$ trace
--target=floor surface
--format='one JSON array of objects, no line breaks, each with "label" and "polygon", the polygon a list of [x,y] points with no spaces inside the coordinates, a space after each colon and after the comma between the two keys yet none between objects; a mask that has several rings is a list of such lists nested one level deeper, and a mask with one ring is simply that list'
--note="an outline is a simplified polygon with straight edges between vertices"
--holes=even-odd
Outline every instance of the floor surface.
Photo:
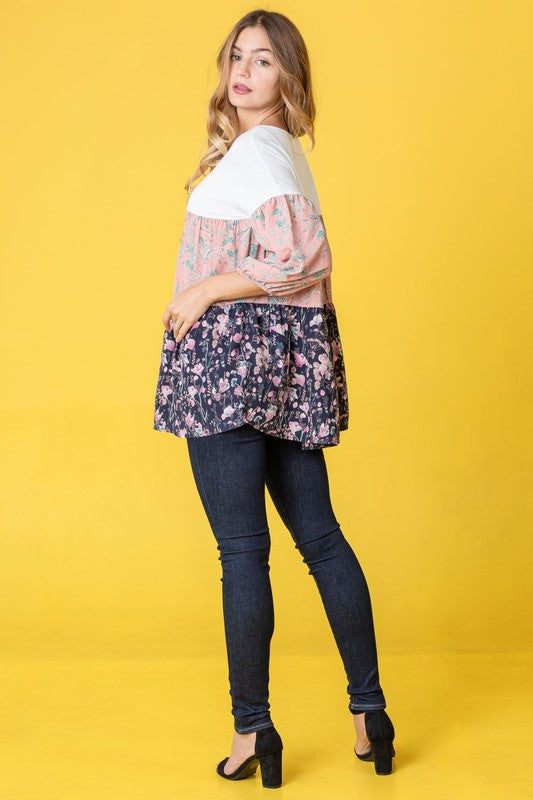
[{"label": "floor surface", "polygon": [[347,708],[346,682],[337,658],[294,655],[272,656],[270,684],[271,715],[284,741],[282,788],[262,789],[259,769],[253,777],[233,783],[217,776],[214,765],[229,752],[233,730],[225,659],[220,657],[158,660],[98,659],[5,659],[0,662],[0,795],[3,800],[168,800],[176,798],[241,798],[267,794],[309,800],[356,798],[506,800],[533,798],[531,771],[531,672],[533,652],[450,654],[446,653],[380,655],[380,677],[396,732],[392,775],[376,776],[372,763],[359,762],[351,751],[355,742],[354,724]]}]

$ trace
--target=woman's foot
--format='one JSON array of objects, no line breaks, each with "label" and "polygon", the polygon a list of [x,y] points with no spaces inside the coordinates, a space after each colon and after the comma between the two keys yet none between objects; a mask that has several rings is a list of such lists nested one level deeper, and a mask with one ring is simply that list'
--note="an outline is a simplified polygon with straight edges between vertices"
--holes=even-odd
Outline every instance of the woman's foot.
[{"label": "woman's foot", "polygon": [[235,731],[232,744],[231,753],[223,769],[224,773],[228,775],[235,771],[247,758],[254,754],[256,741],[256,732],[241,734]]},{"label": "woman's foot", "polygon": [[355,727],[357,740],[354,749],[355,753],[359,755],[363,755],[369,752],[371,748],[371,744],[366,734],[365,719],[365,711],[357,714],[353,714],[354,724]]}]

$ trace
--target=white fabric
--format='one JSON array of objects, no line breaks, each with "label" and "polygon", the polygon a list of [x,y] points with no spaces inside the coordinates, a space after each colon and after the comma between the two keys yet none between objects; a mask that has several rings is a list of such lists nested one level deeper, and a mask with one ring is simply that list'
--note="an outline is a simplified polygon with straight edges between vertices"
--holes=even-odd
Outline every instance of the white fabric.
[{"label": "white fabric", "polygon": [[270,198],[282,194],[300,194],[305,196],[321,214],[316,188],[311,171],[299,140],[283,129],[267,125],[259,125],[246,131],[235,139],[227,152],[219,161],[214,169],[192,190],[185,210],[200,216],[221,219],[240,219],[250,217],[257,208]]}]

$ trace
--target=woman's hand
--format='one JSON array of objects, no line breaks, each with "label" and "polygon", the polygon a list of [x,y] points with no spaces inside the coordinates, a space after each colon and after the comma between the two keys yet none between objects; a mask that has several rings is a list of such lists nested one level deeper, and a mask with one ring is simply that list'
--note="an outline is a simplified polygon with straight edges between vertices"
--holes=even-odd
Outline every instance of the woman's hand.
[{"label": "woman's hand", "polygon": [[177,293],[166,308],[162,318],[165,329],[170,331],[172,319],[173,334],[176,341],[180,342],[190,328],[201,316],[213,302],[208,281],[204,280]]}]

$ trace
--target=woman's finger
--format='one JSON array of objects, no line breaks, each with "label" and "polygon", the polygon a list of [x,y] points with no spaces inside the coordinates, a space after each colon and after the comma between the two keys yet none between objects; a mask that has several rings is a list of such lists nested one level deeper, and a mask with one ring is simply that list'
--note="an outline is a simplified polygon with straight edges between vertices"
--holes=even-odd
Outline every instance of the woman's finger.
[{"label": "woman's finger", "polygon": [[162,317],[163,324],[166,330],[170,330],[170,325],[171,311],[168,305]]},{"label": "woman's finger", "polygon": [[175,332],[174,334],[176,341],[180,342],[183,338],[189,329],[190,326],[184,325],[182,325],[179,329],[177,338]]},{"label": "woman's finger", "polygon": [[186,320],[178,316],[173,322],[173,334],[178,342],[182,338],[186,331]]}]

